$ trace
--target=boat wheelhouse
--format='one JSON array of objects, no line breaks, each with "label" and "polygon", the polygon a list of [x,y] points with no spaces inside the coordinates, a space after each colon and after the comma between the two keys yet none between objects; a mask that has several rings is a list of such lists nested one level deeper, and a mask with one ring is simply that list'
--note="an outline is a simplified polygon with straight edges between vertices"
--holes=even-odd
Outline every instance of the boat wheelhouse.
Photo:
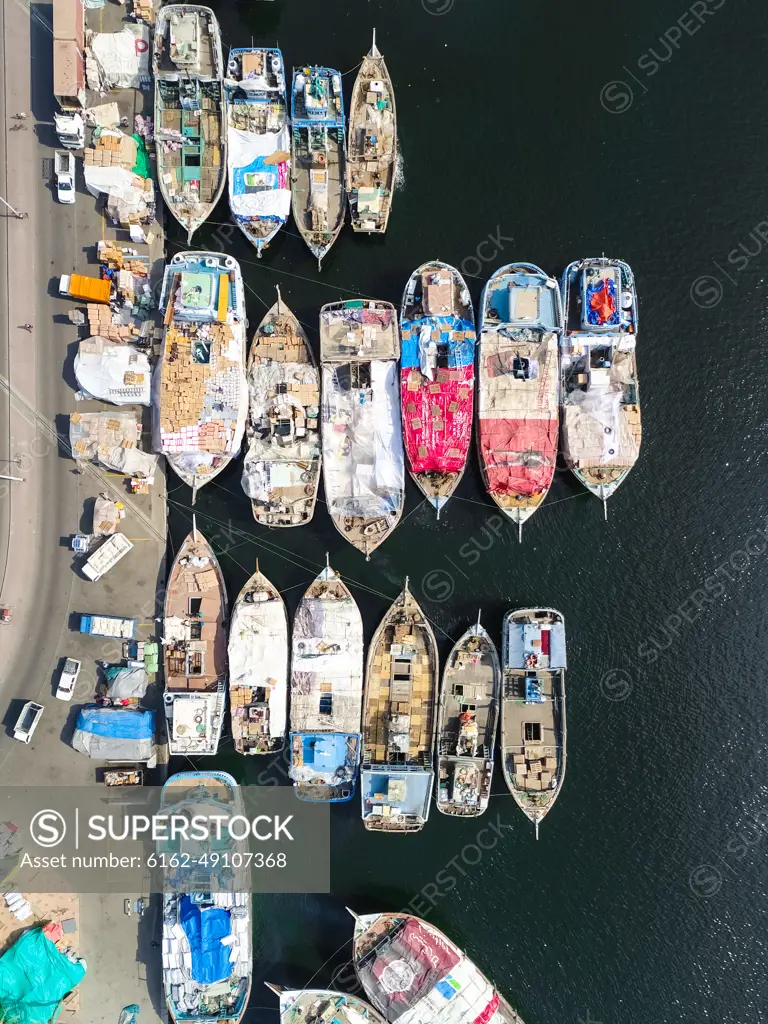
[{"label": "boat wheelhouse", "polygon": [[422,264],[411,276],[403,293],[400,320],[402,348],[400,378],[404,444],[411,474],[418,487],[436,510],[438,516],[463,477],[469,452],[472,433],[476,342],[472,301],[465,281],[456,269],[437,260]]},{"label": "boat wheelhouse", "polygon": [[566,644],[564,618],[558,611],[545,607],[508,612],[504,619],[502,660],[503,670],[501,729],[502,770],[509,790],[519,807],[535,825],[537,838],[540,823],[553,805],[561,790],[566,768],[566,721],[565,698]]},{"label": "boat wheelhouse", "polygon": [[223,66],[219,25],[212,10],[208,7],[183,4],[171,4],[158,9],[154,33],[153,70],[155,81],[155,134],[158,182],[168,209],[187,232],[187,241],[191,242],[192,235],[208,217],[221,196],[224,186],[227,166],[226,99],[223,84]]},{"label": "boat wheelhouse", "polygon": [[255,248],[259,258],[286,221],[290,211],[290,130],[288,125],[285,75],[282,53],[278,48],[235,48],[230,50],[226,68],[229,205],[234,221]]},{"label": "boat wheelhouse", "polygon": [[344,223],[347,199],[346,188],[346,143],[344,106],[341,74],[334,69],[314,66],[294,69],[292,85],[291,114],[292,136],[292,206],[294,218],[299,231],[318,262],[318,268],[338,236]]},{"label": "boat wheelhouse", "polygon": [[634,276],[628,264],[623,261],[601,257],[572,262],[564,272],[561,285],[565,315],[565,329],[561,344],[561,411],[563,452],[569,468],[588,490],[602,500],[607,518],[607,500],[626,478],[639,456],[641,441],[641,422],[636,355],[638,308]]},{"label": "boat wheelhouse", "polygon": [[482,473],[488,493],[503,512],[517,524],[520,539],[523,524],[543,502],[553,479],[557,458],[559,381],[558,358],[563,319],[558,283],[533,264],[515,262],[496,271],[483,290],[480,315],[478,437]]}]

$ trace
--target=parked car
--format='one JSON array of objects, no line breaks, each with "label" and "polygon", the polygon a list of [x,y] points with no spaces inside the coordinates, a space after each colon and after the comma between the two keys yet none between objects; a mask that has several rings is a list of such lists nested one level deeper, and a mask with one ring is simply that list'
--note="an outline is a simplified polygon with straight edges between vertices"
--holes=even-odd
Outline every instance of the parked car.
[{"label": "parked car", "polygon": [[58,202],[65,204],[73,204],[75,200],[75,159],[73,153],[66,151],[57,151],[55,155],[55,170]]},{"label": "parked car", "polygon": [[67,658],[63,667],[55,694],[56,698],[63,701],[71,701],[81,668],[81,662],[75,659]]}]

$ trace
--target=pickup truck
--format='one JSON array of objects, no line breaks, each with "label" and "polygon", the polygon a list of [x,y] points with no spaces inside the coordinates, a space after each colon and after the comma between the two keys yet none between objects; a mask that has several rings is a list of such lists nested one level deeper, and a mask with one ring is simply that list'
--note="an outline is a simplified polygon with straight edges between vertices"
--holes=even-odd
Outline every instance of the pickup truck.
[{"label": "pickup truck", "polygon": [[55,171],[58,202],[65,204],[73,204],[75,200],[75,157],[71,151],[56,151],[55,156]]},{"label": "pickup truck", "polygon": [[63,667],[55,695],[57,699],[64,701],[71,701],[79,675],[81,667],[81,662],[75,659],[67,658]]},{"label": "pickup truck", "polygon": [[28,701],[24,705],[15,725],[13,734],[15,739],[27,744],[30,742],[44,710],[44,706],[32,701]]},{"label": "pickup truck", "polygon": [[135,634],[136,620],[114,616],[82,614],[80,618],[79,632],[83,634],[120,639],[133,639]]},{"label": "pickup truck", "polygon": [[122,534],[116,533],[109,537],[87,560],[82,568],[84,575],[92,581],[97,581],[115,565],[133,547],[133,543]]}]

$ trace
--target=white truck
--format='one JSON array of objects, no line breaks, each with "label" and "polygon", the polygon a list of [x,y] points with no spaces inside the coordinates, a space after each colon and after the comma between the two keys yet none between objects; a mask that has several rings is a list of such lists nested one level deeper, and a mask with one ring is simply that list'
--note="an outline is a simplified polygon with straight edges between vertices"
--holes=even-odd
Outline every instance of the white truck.
[{"label": "white truck", "polygon": [[28,701],[24,705],[15,725],[13,734],[15,739],[26,744],[30,742],[44,710],[44,706],[32,701]]},{"label": "white truck", "polygon": [[61,145],[68,149],[82,149],[85,145],[85,123],[82,117],[78,112],[68,110],[61,113],[54,113],[55,128]]},{"label": "white truck", "polygon": [[75,157],[71,151],[56,151],[55,156],[55,171],[58,202],[65,204],[73,204],[75,200]]},{"label": "white truck", "polygon": [[121,533],[115,533],[106,540],[87,560],[82,568],[84,575],[92,581],[97,581],[115,565],[133,547],[133,543]]}]

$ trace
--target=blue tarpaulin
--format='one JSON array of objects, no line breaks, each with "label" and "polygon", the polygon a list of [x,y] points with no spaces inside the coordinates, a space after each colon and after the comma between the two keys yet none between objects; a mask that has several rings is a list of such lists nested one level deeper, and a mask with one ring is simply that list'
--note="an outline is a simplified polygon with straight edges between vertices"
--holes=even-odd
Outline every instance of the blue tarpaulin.
[{"label": "blue tarpaulin", "polygon": [[[457,316],[431,316],[404,321],[401,352],[401,366],[404,370],[420,366],[419,350],[420,329],[425,324],[440,334],[440,342],[448,345],[448,367],[451,369],[474,364],[475,336],[473,324]],[[457,339],[453,332],[465,332],[468,336],[463,339]]]},{"label": "blue tarpaulin", "polygon": [[93,735],[115,739],[128,739],[145,740],[154,737],[154,712],[125,709],[94,707],[84,707],[78,715],[76,729]]},{"label": "blue tarpaulin", "polygon": [[191,972],[193,980],[201,984],[209,985],[227,978],[231,975],[230,947],[223,945],[221,940],[231,935],[231,921],[228,911],[214,907],[201,910],[187,895],[181,900],[180,921],[190,946],[192,957],[192,965]]}]

